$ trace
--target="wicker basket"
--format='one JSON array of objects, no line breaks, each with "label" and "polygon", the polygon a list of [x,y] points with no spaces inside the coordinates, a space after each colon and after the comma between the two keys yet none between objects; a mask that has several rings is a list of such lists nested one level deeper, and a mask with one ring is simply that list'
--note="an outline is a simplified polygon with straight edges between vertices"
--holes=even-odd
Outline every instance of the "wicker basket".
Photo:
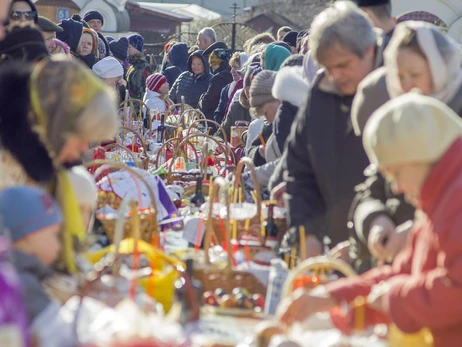
[{"label": "wicker basket", "polygon": [[[228,292],[231,292],[233,288],[239,287],[247,289],[251,293],[266,294],[266,288],[251,272],[232,270],[232,260],[230,236],[229,220],[225,220],[224,223],[226,232],[227,252],[228,254],[226,268],[215,268],[210,265],[210,261],[208,253],[210,246],[211,235],[213,234],[211,219],[209,219],[206,224],[206,229],[204,237],[204,249],[206,260],[206,265],[199,265],[195,267],[193,277],[201,281],[205,291],[212,291],[218,288],[222,288]],[[223,178],[218,177],[213,184],[214,191],[227,186]],[[209,204],[209,215],[212,215],[213,204]]]},{"label": "wicker basket", "polygon": [[[109,161],[97,160],[85,164],[86,167],[101,166],[94,174],[94,177],[97,177],[107,169],[115,168],[129,172],[133,179],[138,179],[146,186],[151,199],[151,208],[138,211],[140,227],[140,238],[146,242],[151,243],[154,235],[158,233],[157,216],[157,209],[155,197],[153,192],[146,180],[137,172],[122,164]],[[113,242],[116,222],[116,219],[109,219],[103,214],[97,216],[98,219],[102,224],[107,235],[111,242]],[[130,217],[127,217],[124,228],[124,238],[131,237],[132,235]]]}]

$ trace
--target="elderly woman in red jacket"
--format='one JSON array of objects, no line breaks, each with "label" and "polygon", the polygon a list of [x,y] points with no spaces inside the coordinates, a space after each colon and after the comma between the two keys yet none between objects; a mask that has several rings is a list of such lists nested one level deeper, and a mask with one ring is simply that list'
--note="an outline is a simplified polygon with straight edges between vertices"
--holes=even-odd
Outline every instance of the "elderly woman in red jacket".
[{"label": "elderly woman in red jacket", "polygon": [[316,292],[296,292],[279,306],[279,316],[282,322],[289,325],[296,321],[300,321],[317,312],[325,311],[342,303],[349,303],[359,296],[368,297],[369,308],[384,314],[403,332],[412,333],[426,327],[432,332],[435,347],[460,345],[462,338],[462,158],[462,120],[448,107],[436,99],[410,93],[392,100],[375,112],[367,123],[363,140],[368,157],[392,183],[393,188],[397,194],[404,193],[407,200],[417,207],[417,218],[405,249],[397,256],[392,265],[381,266],[353,279],[342,279],[331,283]]}]

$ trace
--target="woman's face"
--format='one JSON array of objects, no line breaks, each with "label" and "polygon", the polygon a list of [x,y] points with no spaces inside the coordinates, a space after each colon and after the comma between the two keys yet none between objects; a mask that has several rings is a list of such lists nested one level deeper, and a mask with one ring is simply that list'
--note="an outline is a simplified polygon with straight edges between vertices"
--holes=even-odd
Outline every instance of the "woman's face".
[{"label": "woman's face", "polygon": [[198,57],[193,57],[192,61],[191,68],[194,74],[196,74],[196,75],[204,73],[205,69],[203,61]]},{"label": "woman's face", "polygon": [[120,77],[106,78],[102,78],[103,82],[108,86],[113,89],[115,89],[117,88],[117,84],[122,78],[122,76],[118,76]]},{"label": "woman's face", "polygon": [[19,23],[24,22],[34,22],[36,13],[32,10],[31,6],[26,2],[24,1],[17,1],[19,2],[14,2],[11,7],[11,10],[9,16],[9,24]]},{"label": "woman's face", "polygon": [[89,141],[82,137],[77,135],[70,135],[67,139],[63,147],[56,160],[60,164],[67,163],[71,163],[75,162],[80,159],[82,155],[88,151],[90,147]]},{"label": "woman's face", "polygon": [[422,56],[407,48],[401,48],[398,52],[397,58],[398,72],[399,77],[402,90],[406,93],[410,92],[412,89],[417,88],[421,90],[423,94],[429,96],[433,94],[433,83],[430,68],[428,62]]},{"label": "woman's face", "polygon": [[267,102],[262,106],[258,109],[259,116],[264,117],[266,121],[270,123],[274,122],[280,102],[277,100],[275,101]]},{"label": "woman's face", "polygon": [[403,164],[393,166],[381,167],[380,170],[386,179],[390,181],[392,190],[397,195],[404,194],[407,202],[412,204],[415,206],[417,205],[421,190],[426,179],[431,169],[431,164]]},{"label": "woman's face", "polygon": [[241,68],[239,62],[233,62],[233,64],[231,64],[231,73],[234,81],[238,81],[242,78],[241,77],[238,72],[238,71]]},{"label": "woman's face", "polygon": [[83,33],[80,40],[79,47],[79,52],[78,52],[81,56],[85,56],[90,55],[93,49],[93,37],[91,34],[87,33]]},{"label": "woman's face", "polygon": [[165,82],[159,89],[159,94],[163,95],[167,95],[169,92],[169,86],[168,82]]}]

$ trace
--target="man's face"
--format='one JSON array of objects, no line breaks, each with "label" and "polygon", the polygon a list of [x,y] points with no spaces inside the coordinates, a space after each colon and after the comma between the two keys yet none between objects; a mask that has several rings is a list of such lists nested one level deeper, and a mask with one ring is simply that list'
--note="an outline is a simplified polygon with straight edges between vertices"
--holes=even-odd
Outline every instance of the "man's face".
[{"label": "man's face", "polygon": [[102,21],[98,19],[92,19],[87,22],[90,27],[91,28],[97,32],[100,32],[102,27]]},{"label": "man's face", "polygon": [[129,47],[128,52],[129,56],[134,56],[140,52],[130,44]]},{"label": "man's face", "polygon": [[355,95],[358,84],[373,70],[374,60],[374,47],[371,47],[362,58],[347,50],[339,44],[335,44],[332,48],[328,49],[322,57],[320,57],[320,64],[325,67],[326,73],[328,77],[341,91],[345,95]]},{"label": "man's face", "polygon": [[203,35],[201,36],[198,35],[197,41],[196,44],[198,45],[199,49],[200,50],[204,51],[206,49],[210,46],[208,39],[204,36]]},{"label": "man's face", "polygon": [[55,42],[54,44],[54,40],[56,37],[56,33],[54,32],[42,32],[42,35],[44,39],[45,43],[49,53],[51,53],[55,50],[56,46]]}]

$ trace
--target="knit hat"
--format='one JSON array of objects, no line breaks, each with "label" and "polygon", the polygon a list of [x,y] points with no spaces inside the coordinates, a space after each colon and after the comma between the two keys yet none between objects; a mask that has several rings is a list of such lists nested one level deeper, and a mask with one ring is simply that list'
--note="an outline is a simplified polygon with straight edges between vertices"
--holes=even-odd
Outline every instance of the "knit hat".
[{"label": "knit hat", "polygon": [[381,166],[397,165],[408,163],[435,163],[442,157],[455,140],[462,136],[462,121],[457,114],[444,104],[433,98],[413,93],[409,93],[391,100],[374,112],[365,127],[363,137],[363,144],[371,163]]},{"label": "knit hat", "polygon": [[[109,35],[105,36],[105,37],[108,43],[113,42],[111,41],[115,41],[115,38],[112,36]],[[128,40],[127,41],[128,43]]]},{"label": "knit hat", "polygon": [[251,84],[250,91],[250,103],[251,107],[259,107],[268,102],[276,100],[272,94],[272,89],[275,81],[276,73],[272,71],[267,70],[263,70],[255,76]]},{"label": "knit hat", "polygon": [[391,2],[391,0],[354,0],[354,1],[358,6],[359,7],[367,7],[383,5],[390,4]]},{"label": "knit hat", "polygon": [[83,26],[82,22],[76,21],[72,19],[63,19],[58,25],[63,28],[63,31],[57,33],[57,39],[68,44],[72,52],[77,52],[78,47],[83,30]]},{"label": "knit hat", "polygon": [[14,60],[18,60],[32,62],[47,56],[49,56],[49,54],[39,27],[32,23],[26,22],[25,23],[15,24],[11,24],[6,27],[6,35],[4,39],[0,41],[0,59],[3,61]]},{"label": "knit hat", "polygon": [[38,16],[38,23],[37,23],[41,30],[45,32],[62,32],[63,30],[62,28],[47,18],[42,16]]},{"label": "knit hat", "polygon": [[63,221],[60,209],[55,201],[44,191],[37,188],[26,186],[14,186],[16,187],[6,188],[0,192],[0,216],[2,219],[3,226],[7,229],[11,236],[12,241],[16,241],[32,233],[49,226],[61,223]]},{"label": "knit hat", "polygon": [[138,34],[133,34],[129,36],[128,35],[128,40],[129,44],[133,46],[136,49],[141,52],[143,51],[144,44],[144,40],[142,36]]},{"label": "knit hat", "polygon": [[83,20],[87,22],[94,19],[98,19],[101,20],[102,24],[104,24],[104,19],[102,15],[99,11],[95,10],[89,10],[91,11],[87,11],[84,15]]},{"label": "knit hat", "polygon": [[158,91],[163,84],[167,82],[167,78],[163,75],[159,73],[157,73],[150,75],[146,80],[146,88],[147,88],[151,91],[158,92]]},{"label": "knit hat", "polygon": [[224,62],[228,63],[231,58],[231,53],[230,51],[226,49],[219,48],[217,49],[216,49],[210,54],[209,59],[209,65],[212,66],[219,65]]},{"label": "knit hat", "polygon": [[291,52],[285,48],[274,44],[269,44],[266,49],[264,53],[264,70],[278,71],[281,65],[287,57],[288,58],[291,54]]},{"label": "knit hat", "polygon": [[228,49],[228,47],[225,42],[217,41],[212,44],[206,49],[203,52],[203,56],[207,58],[215,49]]},{"label": "knit hat", "polygon": [[294,47],[295,47],[297,46],[297,42],[298,32],[293,31],[289,31],[283,38],[283,42],[286,42],[289,46]]},{"label": "knit hat", "polygon": [[115,58],[111,57],[106,57],[95,64],[92,68],[93,72],[101,78],[113,78],[123,76],[124,72],[122,65]]},{"label": "knit hat", "polygon": [[114,41],[116,40],[109,42],[110,49],[114,57],[122,61],[125,61],[128,57],[128,53],[129,41],[126,37],[122,37],[118,39],[120,40]]},{"label": "knit hat", "polygon": [[[74,189],[75,197],[79,206],[87,206],[92,208],[96,208],[96,203],[98,191],[95,181],[91,174],[82,166],[74,166],[71,170],[67,171],[68,176],[71,184]],[[117,62],[119,65],[121,64]]]}]

